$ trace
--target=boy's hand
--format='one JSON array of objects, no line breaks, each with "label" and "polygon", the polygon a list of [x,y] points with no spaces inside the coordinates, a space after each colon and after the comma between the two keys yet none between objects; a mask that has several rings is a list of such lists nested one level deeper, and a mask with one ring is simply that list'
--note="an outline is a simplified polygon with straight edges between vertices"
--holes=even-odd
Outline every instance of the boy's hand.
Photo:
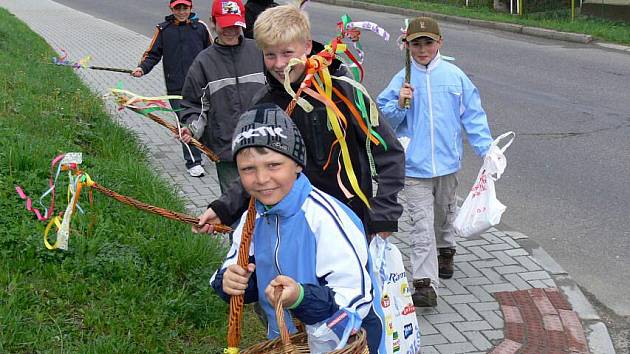
[{"label": "boy's hand", "polygon": [[211,233],[215,230],[213,225],[218,224],[222,224],[220,219],[213,210],[212,208],[208,208],[203,214],[199,216],[199,224],[192,226],[192,233]]},{"label": "boy's hand", "polygon": [[405,108],[405,99],[412,99],[413,95],[413,87],[408,83],[404,83],[399,92],[399,95],[398,104],[400,108]]},{"label": "boy's hand", "polygon": [[184,127],[182,127],[180,131],[181,133],[181,139],[178,135],[177,137],[178,139],[187,144],[192,140],[192,136],[191,132],[188,128]]},{"label": "boy's hand", "polygon": [[265,290],[265,294],[270,303],[275,306],[276,302],[277,302],[275,288],[277,287],[281,287],[283,291],[282,292],[280,301],[282,301],[283,308],[287,308],[293,305],[297,301],[300,294],[300,287],[298,283],[290,277],[282,275],[279,275],[271,281]]},{"label": "boy's hand", "polygon": [[228,266],[223,276],[222,288],[225,293],[229,295],[240,295],[244,294],[247,288],[249,280],[251,276],[255,269],[255,264],[251,263],[247,265],[247,270],[242,268],[240,265],[235,264]]},{"label": "boy's hand", "polygon": [[136,77],[140,77],[144,75],[142,68],[138,67],[132,71],[131,76]]}]

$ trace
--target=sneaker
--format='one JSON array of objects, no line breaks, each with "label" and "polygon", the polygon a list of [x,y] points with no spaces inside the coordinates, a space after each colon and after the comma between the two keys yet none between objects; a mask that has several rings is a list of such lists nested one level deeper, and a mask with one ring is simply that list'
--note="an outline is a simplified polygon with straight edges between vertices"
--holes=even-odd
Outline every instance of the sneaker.
[{"label": "sneaker", "polygon": [[205,171],[201,165],[196,165],[188,169],[188,173],[193,177],[201,177],[205,175]]},{"label": "sneaker", "polygon": [[439,248],[438,263],[438,277],[444,279],[448,279],[452,278],[454,271],[454,263],[453,259],[456,252],[455,248]]},{"label": "sneaker", "polygon": [[431,285],[431,282],[429,278],[425,278],[421,279],[417,279],[413,281],[413,285],[416,291],[412,295],[412,300],[415,307],[437,307],[437,295],[434,289]]}]

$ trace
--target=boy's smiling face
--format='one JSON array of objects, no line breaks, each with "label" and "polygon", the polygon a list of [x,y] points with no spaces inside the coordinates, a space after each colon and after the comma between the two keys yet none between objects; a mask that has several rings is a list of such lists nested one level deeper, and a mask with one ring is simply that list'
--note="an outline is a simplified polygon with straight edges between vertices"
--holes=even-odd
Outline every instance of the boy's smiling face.
[{"label": "boy's smiling face", "polygon": [[[305,41],[307,42],[296,41],[286,44],[280,44],[273,46],[269,46],[263,49],[265,67],[270,72],[272,76],[280,82],[284,82],[284,70],[292,58],[297,58],[305,60],[307,56],[312,51],[312,40]],[[292,83],[297,81],[299,77],[303,74],[305,67],[302,63],[292,67],[290,75],[290,80]]]},{"label": "boy's smiling face", "polygon": [[436,40],[429,37],[419,37],[407,43],[411,56],[417,63],[425,66],[429,64],[436,56],[438,52],[442,45],[442,39]]},{"label": "boy's smiling face", "polygon": [[191,13],[193,7],[182,4],[179,4],[171,8],[171,10],[176,19],[180,22],[185,22],[189,17]]},{"label": "boy's smiling face", "polygon": [[245,190],[257,200],[266,205],[271,206],[280,202],[291,190],[296,180],[298,174],[302,171],[302,167],[292,159],[285,155],[266,148],[262,153],[255,147],[249,147],[241,150],[236,156],[236,161],[241,182]]}]

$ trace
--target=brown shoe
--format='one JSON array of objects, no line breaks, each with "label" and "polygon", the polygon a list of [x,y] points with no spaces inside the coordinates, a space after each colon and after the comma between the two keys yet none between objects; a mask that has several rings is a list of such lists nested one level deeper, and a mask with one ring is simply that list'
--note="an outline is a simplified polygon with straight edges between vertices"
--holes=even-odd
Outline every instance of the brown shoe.
[{"label": "brown shoe", "polygon": [[452,278],[454,271],[454,263],[453,259],[456,252],[455,248],[439,248],[438,263],[438,268],[439,272],[438,273],[439,278],[448,279]]},{"label": "brown shoe", "polygon": [[415,307],[433,307],[437,306],[437,295],[431,284],[430,278],[424,278],[422,279],[417,279],[413,281],[413,285],[416,291],[412,295],[412,300]]}]

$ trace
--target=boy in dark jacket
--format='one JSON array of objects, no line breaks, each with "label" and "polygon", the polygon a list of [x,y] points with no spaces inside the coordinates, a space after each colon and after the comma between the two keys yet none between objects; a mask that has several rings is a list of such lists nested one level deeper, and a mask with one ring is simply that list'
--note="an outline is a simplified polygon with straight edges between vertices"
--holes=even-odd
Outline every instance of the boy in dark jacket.
[{"label": "boy in dark jacket", "polygon": [[[211,37],[205,23],[199,20],[192,11],[192,0],[171,0],[169,6],[172,14],[165,17],[165,21],[157,25],[155,33],[148,49],[144,54],[137,68],[134,69],[131,75],[135,77],[140,77],[150,72],[157,63],[163,58],[163,68],[166,86],[168,95],[180,95],[188,69],[197,55],[203,50],[212,44]],[[182,144],[187,171],[194,177],[202,177],[205,171],[201,165],[201,152],[194,147],[190,147],[190,153],[186,145]],[[171,107],[175,110],[179,109],[179,100],[170,100]],[[180,121],[182,115],[176,112]]]},{"label": "boy in dark jacket", "polygon": [[[345,134],[351,162],[360,189],[368,198],[371,208],[367,207],[357,196],[349,196],[340,185],[350,186],[350,178],[346,173],[347,169],[340,155],[339,144],[334,144],[336,137],[328,127],[327,113],[324,104],[307,96],[303,97],[315,107],[308,113],[297,105],[291,116],[303,137],[309,162],[303,171],[313,185],[341,201],[353,210],[363,222],[369,235],[378,234],[385,238],[397,230],[397,221],[403,209],[397,200],[397,194],[404,186],[404,153],[392,130],[386,122],[379,119],[379,125],[373,128],[386,141],[387,149],[381,145],[370,147],[377,173],[378,190],[373,194],[372,181],[365,134],[355,119],[349,119]],[[259,16],[254,28],[256,43],[263,50],[268,84],[256,96],[253,103],[273,103],[285,108],[292,99],[283,86],[285,68],[292,58],[304,59],[312,51],[314,44],[311,39],[310,24],[305,14],[295,6],[284,5],[268,9]],[[237,182],[217,200],[211,203],[209,209],[200,217],[205,223],[223,223],[232,224],[242,213],[246,204],[242,187]],[[289,75],[295,91],[304,77],[305,65],[295,65]],[[354,103],[354,94],[351,87],[335,80],[332,85]],[[352,117],[351,112],[336,94],[332,97],[346,117]],[[328,68],[333,76],[344,76],[337,60]],[[200,231],[208,231],[212,226],[203,226]],[[329,165],[324,169],[330,153],[332,157]]]},{"label": "boy in dark jacket", "polygon": [[200,53],[191,66],[184,84],[181,118],[189,127],[182,130],[183,142],[189,142],[191,135],[200,140],[220,157],[220,161],[215,164],[222,193],[234,179],[238,179],[238,173],[231,154],[231,138],[239,116],[248,108],[252,97],[265,83],[262,54],[256,46],[254,41],[243,37],[243,30],[245,26],[244,7],[241,0],[214,0],[212,8],[212,21],[218,35],[211,47]]}]

